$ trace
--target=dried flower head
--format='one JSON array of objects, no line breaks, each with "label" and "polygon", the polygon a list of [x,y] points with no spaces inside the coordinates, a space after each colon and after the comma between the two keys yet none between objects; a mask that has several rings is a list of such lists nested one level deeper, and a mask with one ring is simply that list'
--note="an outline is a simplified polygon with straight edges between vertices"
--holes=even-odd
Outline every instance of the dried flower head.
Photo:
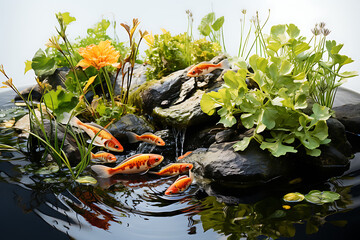
[{"label": "dried flower head", "polygon": [[321,32],[325,37],[329,35],[331,31],[330,30],[326,28],[323,28],[322,27]]},{"label": "dried flower head", "polygon": [[244,8],[241,12],[243,12],[241,13],[245,15],[247,12],[246,8],[245,10]]},{"label": "dried flower head", "polygon": [[99,70],[103,67],[110,65],[114,67],[118,68],[122,67],[118,61],[120,54],[111,44],[111,41],[107,40],[106,41],[102,41],[97,45],[92,44],[88,46],[85,48],[79,48],[78,53],[85,59],[83,59],[76,65],[81,67],[84,69],[88,68],[89,66],[93,66],[98,70]]},{"label": "dried flower head", "polygon": [[186,10],[186,14],[191,18],[193,17],[193,15],[191,11],[192,10],[187,9],[189,10]]},{"label": "dried flower head", "polygon": [[316,36],[320,35],[321,33],[319,28],[317,28],[317,23],[313,29],[311,29],[311,32]]},{"label": "dried flower head", "polygon": [[54,48],[60,51],[61,53],[62,51],[62,50],[58,42],[58,38],[54,36],[50,38],[49,38],[48,42],[44,45],[50,48]]},{"label": "dried flower head", "polygon": [[6,81],[2,82],[2,84],[3,84],[5,85],[0,87],[1,88],[5,88],[9,87],[12,88],[13,87],[12,78],[10,78]]},{"label": "dried flower head", "polygon": [[325,23],[324,22],[320,22],[319,25],[320,30],[321,29],[325,27]]}]

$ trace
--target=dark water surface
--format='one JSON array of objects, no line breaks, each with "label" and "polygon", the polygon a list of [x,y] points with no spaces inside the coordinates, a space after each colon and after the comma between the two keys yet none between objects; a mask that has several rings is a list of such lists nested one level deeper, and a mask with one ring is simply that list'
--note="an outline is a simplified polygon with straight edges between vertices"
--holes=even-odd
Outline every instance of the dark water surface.
[{"label": "dark water surface", "polygon": [[[67,175],[38,175],[34,173],[40,167],[21,153],[9,151],[0,151],[0,229],[1,239],[102,239],[216,239],[287,239],[357,239],[360,234],[360,153],[356,153],[348,170],[338,176],[320,180],[309,181],[305,179],[301,182],[290,185],[285,182],[275,186],[266,186],[239,197],[239,205],[227,205],[218,201],[215,197],[207,196],[194,184],[185,193],[175,197],[165,197],[164,192],[175,178],[160,178],[152,175],[116,176],[109,179],[100,181],[94,187],[67,180]],[[341,195],[341,199],[321,206],[305,202],[290,204],[291,208],[285,211],[282,196],[289,192],[298,191],[305,194],[314,189],[335,191]],[[16,132],[11,129],[0,128],[0,143],[15,145],[18,140]],[[3,95],[1,100],[5,109],[12,106],[7,101],[12,97],[7,98]],[[356,102],[359,98],[355,94],[352,100]],[[93,174],[88,169],[86,175]],[[25,147],[24,140],[21,146]]]}]

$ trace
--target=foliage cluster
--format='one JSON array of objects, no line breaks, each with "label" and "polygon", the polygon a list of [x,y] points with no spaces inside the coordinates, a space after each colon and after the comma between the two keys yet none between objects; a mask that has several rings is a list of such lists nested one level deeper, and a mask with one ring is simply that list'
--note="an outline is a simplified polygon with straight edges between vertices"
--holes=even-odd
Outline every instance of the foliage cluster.
[{"label": "foliage cluster", "polygon": [[155,79],[159,79],[173,72],[187,67],[192,64],[210,60],[221,52],[221,46],[217,43],[208,41],[205,39],[201,39],[193,41],[188,37],[187,33],[180,34],[173,36],[165,30],[164,33],[159,35],[155,35],[153,41],[148,45],[150,45],[149,49],[144,52],[147,54],[146,60],[152,67],[147,72],[147,80]]},{"label": "foliage cluster", "polygon": [[[346,56],[337,54],[343,45],[336,45],[335,41],[328,41],[326,45],[333,61],[331,66],[337,66],[337,73],[333,72],[322,60],[324,51],[317,44],[314,51],[300,34],[300,30],[293,24],[273,26],[269,37],[262,43],[266,50],[267,57],[261,57],[255,54],[249,58],[250,69],[244,61],[237,65],[241,68],[236,72],[228,71],[224,76],[224,84],[220,91],[205,93],[201,101],[202,110],[209,115],[214,114],[216,110],[221,118],[220,123],[229,128],[237,123],[243,125],[246,129],[255,128],[252,136],[246,138],[234,145],[235,150],[245,150],[253,138],[260,143],[260,148],[269,150],[274,156],[278,157],[290,152],[297,152],[298,147],[303,146],[309,155],[316,156],[321,155],[320,145],[330,143],[326,121],[331,115],[330,109],[332,105],[325,104],[320,100],[312,106],[312,112],[308,114],[302,110],[310,107],[307,103],[311,95],[315,101],[321,99],[321,94],[327,94],[325,90],[314,92],[314,85],[318,86],[325,82],[331,82],[331,91],[335,91],[340,84],[333,76],[329,81],[322,73],[333,74],[342,78],[354,76],[355,72],[338,74],[341,66],[352,61]],[[254,81],[258,88],[252,89],[247,85],[246,81]],[[311,76],[315,74],[319,75],[312,80]]]}]

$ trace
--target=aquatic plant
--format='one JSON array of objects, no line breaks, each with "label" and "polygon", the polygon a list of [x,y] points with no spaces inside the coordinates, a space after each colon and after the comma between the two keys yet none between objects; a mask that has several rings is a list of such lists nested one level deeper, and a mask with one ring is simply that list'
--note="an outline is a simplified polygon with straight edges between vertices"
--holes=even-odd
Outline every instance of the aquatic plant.
[{"label": "aquatic plant", "polygon": [[[57,90],[60,92],[55,93],[54,99],[49,95],[43,97],[48,99],[44,100],[45,108],[43,108],[43,103],[40,102],[38,110],[39,113],[36,112],[36,106],[33,102],[29,94],[29,99],[25,99],[13,83],[11,78],[8,77],[2,65],[1,64],[0,71],[7,79],[2,87],[9,87],[22,99],[26,106],[29,114],[30,125],[31,129],[27,133],[31,136],[29,142],[29,149],[35,150],[30,152],[34,152],[39,146],[43,146],[45,150],[43,154],[43,160],[49,153],[60,169],[64,165],[67,167],[73,179],[76,179],[82,172],[88,164],[90,160],[90,153],[93,147],[91,143],[87,145],[83,137],[76,134],[68,125],[64,128],[59,124],[55,118],[51,120],[52,114],[48,106],[52,106],[52,109],[58,110],[59,106],[55,107],[54,102],[58,105],[57,98],[60,96],[67,98],[66,94],[61,94],[61,89]],[[66,154],[63,150],[64,145],[67,135],[71,135],[76,143],[80,154],[80,162],[73,168]],[[45,128],[45,122],[49,122],[51,131],[49,133],[47,128]],[[61,131],[63,132],[63,136],[62,140],[59,140],[57,134]],[[46,115],[51,118],[47,120]],[[32,141],[32,136],[35,141]]]}]

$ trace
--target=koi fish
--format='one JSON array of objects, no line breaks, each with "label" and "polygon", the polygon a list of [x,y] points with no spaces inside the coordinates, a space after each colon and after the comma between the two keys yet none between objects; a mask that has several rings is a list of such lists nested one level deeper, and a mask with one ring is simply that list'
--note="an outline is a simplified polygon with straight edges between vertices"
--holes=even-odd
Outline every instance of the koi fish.
[{"label": "koi fish", "polygon": [[186,157],[192,153],[192,151],[189,151],[184,154],[178,157],[178,160],[180,160]]},{"label": "koi fish", "polygon": [[206,62],[200,63],[194,66],[188,71],[187,76],[190,77],[198,77],[209,73],[217,69],[230,69],[230,67],[229,63],[227,59],[224,59],[224,60],[217,64],[212,64],[208,62]]},{"label": "koi fish", "polygon": [[77,127],[85,131],[93,141],[94,145],[97,145],[103,147],[112,151],[121,152],[124,150],[123,147],[117,139],[107,130],[101,126],[98,125],[94,123],[84,123],[82,122],[76,117],[75,116],[70,119],[70,114],[68,113],[64,113],[64,120],[61,121],[66,124],[68,121],[71,126],[73,126]]},{"label": "koi fish", "polygon": [[163,168],[158,172],[152,172],[150,173],[162,176],[173,176],[181,174],[190,170],[193,168],[193,165],[189,163],[174,163],[168,165]]},{"label": "koi fish", "polygon": [[95,154],[91,152],[91,158],[92,160],[96,159],[100,160],[105,163],[112,163],[116,161],[117,160],[116,156],[115,156],[112,154],[107,152],[101,151],[100,151],[96,153]]},{"label": "koi fish", "polygon": [[115,174],[132,174],[146,172],[151,168],[152,168],[160,164],[164,158],[163,156],[155,154],[137,154],[135,155],[130,157],[126,159],[117,166],[113,168],[101,165],[95,165],[91,166],[91,168],[99,177],[103,178],[107,178],[112,176]]},{"label": "koi fish", "polygon": [[184,175],[179,177],[165,192],[165,195],[170,195],[183,192],[190,186],[193,180],[193,177],[191,171],[189,171],[189,176]]},{"label": "koi fish", "polygon": [[155,135],[152,133],[145,133],[140,136],[132,132],[126,132],[127,136],[130,143],[134,143],[140,141],[141,141],[153,144],[159,146],[164,146],[165,144],[165,143],[160,137]]}]

